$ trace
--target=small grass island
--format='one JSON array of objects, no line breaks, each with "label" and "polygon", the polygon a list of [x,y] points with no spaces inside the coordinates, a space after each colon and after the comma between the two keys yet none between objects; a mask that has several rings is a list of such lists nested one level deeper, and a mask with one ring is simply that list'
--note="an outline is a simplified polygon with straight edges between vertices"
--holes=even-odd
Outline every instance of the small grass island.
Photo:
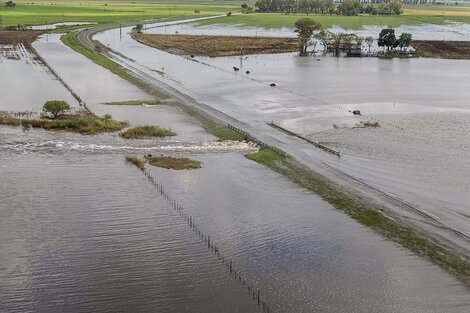
[{"label": "small grass island", "polygon": [[180,158],[165,156],[146,156],[145,159],[150,165],[163,168],[177,170],[192,169],[196,169],[201,168],[201,162],[199,161],[188,158]]},{"label": "small grass island", "polygon": [[142,139],[156,137],[168,137],[175,136],[176,133],[168,129],[162,128],[158,126],[146,125],[142,125],[144,126],[139,126],[128,129],[120,134],[121,137],[127,139]]}]

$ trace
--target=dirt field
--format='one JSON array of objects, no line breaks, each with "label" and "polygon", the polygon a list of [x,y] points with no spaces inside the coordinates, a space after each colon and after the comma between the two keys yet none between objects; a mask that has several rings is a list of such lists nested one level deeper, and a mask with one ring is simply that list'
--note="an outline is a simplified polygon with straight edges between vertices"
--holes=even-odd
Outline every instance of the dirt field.
[{"label": "dirt field", "polygon": [[425,41],[415,40],[412,44],[413,48],[415,48],[420,56],[425,57],[437,58],[450,59],[470,59],[470,41]]},{"label": "dirt field", "polygon": [[211,56],[233,56],[238,55],[278,53],[293,52],[298,50],[298,40],[294,38],[256,37],[213,36],[197,35],[174,35],[140,34],[134,34],[133,37],[140,42],[164,51],[175,54],[186,55]]},{"label": "dirt field", "polygon": [[40,31],[0,31],[0,44],[12,44],[25,43],[29,43],[35,40],[42,32]]}]

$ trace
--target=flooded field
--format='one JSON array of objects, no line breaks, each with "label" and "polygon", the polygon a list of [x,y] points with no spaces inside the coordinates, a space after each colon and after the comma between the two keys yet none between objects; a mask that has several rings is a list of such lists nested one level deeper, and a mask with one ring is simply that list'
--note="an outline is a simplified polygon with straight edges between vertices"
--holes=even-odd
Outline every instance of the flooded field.
[{"label": "flooded field", "polygon": [[[470,237],[469,175],[454,175],[459,171],[468,168],[468,125],[470,91],[467,87],[470,83],[467,61],[427,59],[396,60],[383,60],[375,58],[302,58],[292,54],[246,56],[242,58],[236,57],[208,58],[198,57],[192,60],[169,54],[137,43],[128,36],[120,38],[117,29],[98,34],[95,38],[136,61],[133,65],[197,100],[263,131],[268,131],[267,122],[273,121],[291,130],[340,148],[342,156],[340,160],[322,157],[324,162],[430,214],[434,219]],[[355,124],[372,120],[380,122],[381,129],[351,129]],[[153,74],[152,70],[165,68],[165,75]],[[394,155],[383,160],[380,156],[392,150]],[[363,115],[359,117],[352,116],[351,110],[360,110]],[[424,162],[420,161],[431,151],[433,156]],[[232,66],[240,66],[240,73],[233,73]],[[360,144],[353,149],[354,136]],[[268,87],[273,81],[277,84],[276,88]],[[382,142],[389,144],[388,149],[383,149]],[[156,32],[165,28],[150,28]],[[408,171],[411,167],[421,170]],[[436,137],[429,138],[431,131]],[[398,170],[405,161],[407,165]],[[340,126],[336,131],[334,125]]]},{"label": "flooded field", "polygon": [[[151,99],[145,93],[64,46],[56,35],[49,35],[34,43],[35,48],[97,115],[111,114],[115,119],[128,119],[132,125],[151,124],[173,129],[178,136],[156,140],[124,140],[115,133],[92,136],[0,126],[0,191],[0,312],[82,312],[86,311],[141,312],[262,312],[243,287],[197,237],[139,170],[124,163],[125,155],[160,154],[193,158],[202,162],[202,169],[177,171],[151,167],[149,172],[185,209],[222,252],[270,304],[271,312],[361,312],[465,313],[470,310],[469,288],[441,269],[388,241],[344,215],[314,194],[297,186],[282,176],[246,158],[242,154],[258,151],[256,146],[243,142],[220,142],[204,131],[197,121],[171,105],[137,106],[111,106],[106,102]],[[365,181],[425,210],[466,235],[470,224],[469,176],[461,174],[468,168],[470,111],[468,106],[470,78],[465,61],[300,58],[293,54],[219,58],[196,58],[192,60],[165,53],[137,43],[128,36],[126,27],[121,38],[118,30],[105,31],[94,38],[135,60],[132,65],[201,102],[239,119],[265,136],[277,140],[281,147],[310,152],[302,146],[285,139],[284,135],[266,125],[269,120],[342,151],[341,160],[319,152],[321,162]],[[21,91],[16,83],[4,91],[0,85],[0,110],[20,110],[3,102]],[[3,81],[3,65],[13,61],[22,64],[24,73],[37,71],[47,77],[42,67],[4,58],[0,75]],[[37,94],[22,93],[23,106],[37,108]],[[357,124],[372,119],[381,123],[381,128],[352,128]],[[363,116],[353,116],[349,110],[361,109]],[[234,73],[231,66],[241,66],[240,73]]]},{"label": "flooded field", "polygon": [[[84,137],[72,134],[40,131],[24,131],[20,128],[0,127],[0,169],[3,199],[0,205],[0,252],[2,291],[0,295],[0,309],[7,312],[30,312],[38,308],[49,312],[109,310],[120,312],[136,309],[143,312],[202,312],[257,312],[258,308],[243,288],[204,246],[138,170],[125,164],[124,157],[131,150],[114,148],[117,139],[107,134],[92,138],[101,148],[83,148]],[[263,292],[273,312],[339,312],[345,309],[356,312],[467,312],[470,296],[467,289],[441,270],[386,241],[337,211],[316,196],[299,188],[282,177],[242,156],[243,149],[226,154],[205,150],[196,154],[188,149],[177,153],[202,161],[202,170],[177,171],[152,168],[151,173],[186,209],[226,256],[231,258],[239,271]],[[34,146],[30,143],[46,140],[48,144]],[[77,142],[75,147],[57,142]]]},{"label": "flooded field", "polygon": [[72,106],[78,107],[78,103],[61,83],[41,64],[36,61],[33,56],[22,44],[13,46],[11,45],[0,45],[0,96],[0,110],[15,111],[41,111],[43,104],[49,100],[65,100]]},{"label": "flooded field", "polygon": [[[247,36],[266,36],[295,37],[296,35],[291,28],[276,28],[271,29],[242,26],[235,26],[214,24],[212,25],[200,25],[196,22],[192,24],[169,25],[156,28],[147,27],[146,32],[153,33],[160,33],[173,34],[177,32],[181,34],[208,35],[224,35]],[[460,23],[449,23],[443,25],[425,24],[412,26],[408,25],[395,28],[397,34],[405,32],[412,33],[414,39],[425,40],[470,40],[470,24]],[[385,26],[364,25],[360,30],[345,29],[338,27],[334,27],[328,30],[337,33],[343,32],[350,33],[355,33],[363,37],[370,36],[377,37],[380,32]]]}]

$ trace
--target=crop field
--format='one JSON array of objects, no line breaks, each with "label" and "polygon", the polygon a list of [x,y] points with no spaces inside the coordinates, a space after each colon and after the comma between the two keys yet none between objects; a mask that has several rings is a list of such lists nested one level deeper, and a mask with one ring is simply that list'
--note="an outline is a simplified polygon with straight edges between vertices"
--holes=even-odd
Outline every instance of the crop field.
[{"label": "crop field", "polygon": [[137,2],[112,0],[110,1],[68,1],[63,0],[55,1],[47,1],[47,3],[22,1],[15,1],[17,7],[13,8],[7,8],[2,5],[0,7],[0,15],[3,19],[3,26],[16,25],[42,25],[47,23],[51,24],[61,22],[91,22],[104,23],[134,21],[139,21],[148,19],[167,18],[175,18],[191,16],[202,16],[224,14],[230,11],[235,12],[239,11],[240,6],[240,2],[234,1],[175,1],[169,3],[162,1],[142,1]]},{"label": "crop field", "polygon": [[[320,23],[323,28],[329,28],[333,26],[338,26],[343,28],[358,29],[365,25],[374,25],[396,27],[403,25],[434,24],[444,24],[450,22],[455,22],[470,23],[470,6],[465,6],[420,6],[404,7],[404,13],[399,16],[388,16],[368,15],[350,16],[328,15],[308,15]],[[257,27],[272,28],[293,27],[296,20],[307,15],[303,14],[256,13],[255,13],[217,19],[202,21],[198,24],[203,25],[219,24],[238,25]]]}]

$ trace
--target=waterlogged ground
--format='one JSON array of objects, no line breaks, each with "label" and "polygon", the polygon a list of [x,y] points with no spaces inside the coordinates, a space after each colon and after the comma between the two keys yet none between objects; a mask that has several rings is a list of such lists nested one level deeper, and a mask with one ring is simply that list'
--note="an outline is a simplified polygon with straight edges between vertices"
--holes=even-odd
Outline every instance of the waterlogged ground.
[{"label": "waterlogged ground", "polygon": [[[50,312],[112,311],[171,312],[257,312],[249,295],[195,236],[137,169],[124,164],[124,156],[133,150],[116,147],[117,139],[107,135],[95,137],[96,146],[84,143],[83,136],[58,132],[24,131],[20,128],[0,127],[0,172],[2,179],[3,200],[0,205],[0,251],[2,291],[0,295],[0,310],[7,312],[31,312],[38,309]],[[467,312],[470,298],[467,288],[435,266],[386,241],[342,214],[311,193],[300,189],[281,176],[258,164],[247,160],[240,154],[243,149],[215,155],[212,150],[180,150],[178,154],[202,161],[202,169],[179,171],[151,168],[151,173],[181,204],[226,257],[233,259],[234,265],[247,281],[261,289],[274,312],[341,312],[345,310],[349,312]],[[134,150],[137,155],[148,151]]]},{"label": "waterlogged ground", "polygon": [[44,103],[49,100],[66,100],[71,106],[78,107],[78,103],[58,80],[41,64],[36,61],[33,55],[29,52],[21,45],[12,46],[10,45],[0,45],[0,110],[17,111],[40,111]]},{"label": "waterlogged ground", "polygon": [[[467,142],[470,90],[470,77],[468,73],[468,61],[428,59],[405,59],[383,60],[375,58],[346,58],[318,57],[302,58],[292,54],[215,58],[196,57],[192,60],[162,52],[133,41],[127,33],[131,29],[124,29],[122,39],[117,29],[98,34],[95,38],[119,52],[135,60],[134,66],[201,102],[205,103],[262,131],[271,131],[266,123],[272,121],[315,140],[320,140],[341,150],[342,159],[331,158],[327,155],[321,157],[324,162],[377,188],[392,196],[412,205],[439,222],[469,236],[470,222],[469,191],[470,175],[456,175],[456,171],[463,173],[469,168]],[[382,128],[365,130],[341,129],[345,127],[352,127],[361,122],[378,121]],[[164,32],[164,26],[149,29],[153,32]],[[360,110],[363,115],[354,117],[351,110]],[[177,25],[183,29],[192,30],[191,26]],[[234,73],[232,66],[240,67],[240,72]],[[162,69],[166,72],[162,75],[153,71]],[[273,81],[277,87],[268,87]]]},{"label": "waterlogged ground", "polygon": [[[153,33],[162,33],[173,34],[177,32],[181,34],[214,35],[257,36],[269,36],[292,37],[296,36],[292,28],[285,27],[268,29],[259,27],[251,27],[240,25],[223,25],[219,24],[207,25],[199,25],[197,22],[192,24],[167,25],[167,26],[155,28],[147,27],[146,32]],[[404,32],[412,33],[414,39],[425,40],[470,40],[470,24],[450,22],[447,24],[440,25],[436,24],[408,25],[402,26],[395,28],[396,33],[400,34]],[[340,28],[336,26],[329,29],[331,31],[337,33],[354,33],[363,37],[372,36],[377,39],[379,32],[386,26],[380,26],[366,25],[358,30]]]},{"label": "waterlogged ground", "polygon": [[[192,119],[170,106],[106,106],[103,102],[144,99],[143,93],[66,48],[53,36],[34,45],[98,115],[111,113],[115,119],[129,119],[132,124],[149,123],[171,128],[178,133],[177,137],[153,140],[124,140],[114,133],[89,137],[76,134],[0,126],[0,265],[0,312],[81,312],[85,311],[142,312],[258,312],[251,298],[172,210],[140,171],[123,163],[126,155],[160,154],[189,157],[203,162],[201,170],[179,171],[151,168],[151,173],[183,206],[247,280],[260,289],[274,312],[469,312],[470,290],[441,269],[386,241],[339,212],[313,194],[296,186],[283,177],[258,164],[245,159],[242,154],[257,150],[246,143],[217,143]],[[402,138],[396,145],[419,141],[422,152],[436,154],[435,160],[440,163],[443,147],[450,149],[454,162],[465,164],[460,155],[468,148],[457,143],[462,140],[458,128],[468,126],[462,99],[468,98],[464,63],[454,63],[451,71],[442,63],[407,63],[357,60],[356,64],[344,59],[299,59],[292,55],[253,57],[243,60],[243,69],[251,69],[253,80],[231,73],[231,66],[239,64],[239,58],[197,59],[210,63],[211,67],[144,47],[125,37],[121,42],[118,31],[111,31],[99,36],[117,50],[121,49],[149,68],[165,68],[165,75],[153,74],[201,101],[231,114],[254,126],[263,128],[266,121],[273,120],[302,133],[331,138],[331,144],[346,150],[344,158],[332,165],[345,167],[358,166],[358,174],[371,173],[371,167],[360,168],[378,158],[384,168],[372,167],[379,183],[381,175],[395,175],[394,179],[406,179],[408,191],[418,190],[418,186],[431,186],[434,176],[419,182],[420,173],[394,173],[386,144],[383,151],[369,146],[373,140]],[[360,121],[347,111],[358,106],[366,115],[387,123],[377,131],[341,128]],[[441,128],[449,130],[452,139],[433,150],[427,150]],[[422,162],[427,174],[435,170],[433,162]],[[460,184],[448,174],[448,182],[454,192]],[[407,166],[413,169],[417,160],[411,152]],[[440,75],[432,76],[431,66],[441,66]],[[424,142],[420,128],[432,130]],[[269,81],[276,81],[282,89],[267,87]],[[344,144],[344,138],[351,138],[350,147]],[[360,95],[361,88],[374,91]],[[410,85],[403,90],[403,79]],[[332,122],[342,126],[333,130]],[[322,90],[337,80],[331,89]],[[350,131],[356,131],[361,135],[351,136]],[[361,80],[353,80],[359,71]],[[449,172],[443,167],[441,176]]]}]

